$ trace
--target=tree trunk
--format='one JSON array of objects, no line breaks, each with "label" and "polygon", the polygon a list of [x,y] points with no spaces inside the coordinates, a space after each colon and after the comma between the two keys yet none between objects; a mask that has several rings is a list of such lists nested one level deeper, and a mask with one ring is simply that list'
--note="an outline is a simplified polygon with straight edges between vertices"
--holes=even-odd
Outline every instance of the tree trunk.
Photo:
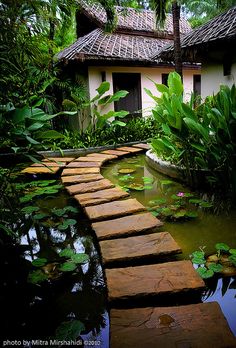
[{"label": "tree trunk", "polygon": [[172,5],[172,12],[173,24],[174,44],[174,56],[175,70],[181,77],[182,79],[182,61],[181,52],[180,33],[180,7],[177,2],[178,1],[174,1]]}]

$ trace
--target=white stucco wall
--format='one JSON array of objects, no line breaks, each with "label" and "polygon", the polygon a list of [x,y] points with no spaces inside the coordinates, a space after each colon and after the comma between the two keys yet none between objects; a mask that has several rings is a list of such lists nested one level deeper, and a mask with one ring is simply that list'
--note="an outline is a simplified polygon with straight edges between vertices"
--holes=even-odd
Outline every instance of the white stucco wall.
[{"label": "white stucco wall", "polygon": [[235,82],[236,84],[236,63],[233,64],[231,70],[231,75],[225,76],[224,77],[223,70],[223,65],[221,64],[214,64],[210,63],[212,64],[203,64],[202,67],[202,71],[201,94],[203,99],[207,96],[214,94],[218,92],[220,88],[220,85],[228,85],[230,88]]},{"label": "white stucco wall", "polygon": [[[89,75],[89,88],[90,98],[92,98],[97,94],[96,89],[100,85],[102,81],[102,77],[101,73],[104,72],[106,73],[106,81],[110,82],[110,93],[113,94],[113,88],[112,73],[141,73],[141,87],[142,107],[144,116],[148,116],[151,112],[151,110],[155,103],[152,98],[147,95],[144,89],[144,87],[150,90],[157,97],[158,93],[152,80],[157,83],[161,83],[161,75],[174,70],[169,68],[135,67],[105,67],[89,67],[88,71]],[[193,90],[193,74],[201,74],[200,70],[188,69],[184,69],[183,74],[183,78],[185,95],[185,99],[189,99],[190,95]],[[113,109],[114,105],[110,105],[110,108]]]}]

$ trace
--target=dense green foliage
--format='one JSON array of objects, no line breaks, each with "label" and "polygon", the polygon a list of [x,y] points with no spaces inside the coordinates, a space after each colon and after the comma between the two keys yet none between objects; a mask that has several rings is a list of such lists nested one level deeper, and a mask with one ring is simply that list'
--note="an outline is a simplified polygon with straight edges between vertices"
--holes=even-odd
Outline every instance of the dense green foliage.
[{"label": "dense green foliage", "polygon": [[50,149],[54,150],[63,149],[74,148],[72,149],[109,145],[121,144],[126,142],[143,141],[150,139],[157,134],[158,128],[152,117],[147,118],[138,118],[132,119],[127,121],[125,127],[120,127],[120,125],[106,125],[102,128],[98,128],[94,131],[90,129],[85,130],[82,134],[75,131],[64,130],[64,138],[58,140],[51,145]]},{"label": "dense green foliage", "polygon": [[190,182],[192,181],[193,169],[208,170],[211,172],[211,179],[219,179],[222,172],[226,180],[235,190],[235,162],[236,140],[235,136],[236,132],[236,89],[234,85],[231,89],[226,86],[221,86],[220,91],[214,96],[206,98],[205,102],[194,108],[193,99],[189,102],[183,102],[183,86],[180,77],[177,73],[170,73],[168,80],[168,86],[156,84],[157,90],[161,93],[161,97],[156,97],[148,90],[145,91],[156,101],[156,106],[153,110],[153,115],[159,127],[160,131],[159,135],[152,140],[152,147],[159,157],[172,161],[171,162],[185,167]]}]

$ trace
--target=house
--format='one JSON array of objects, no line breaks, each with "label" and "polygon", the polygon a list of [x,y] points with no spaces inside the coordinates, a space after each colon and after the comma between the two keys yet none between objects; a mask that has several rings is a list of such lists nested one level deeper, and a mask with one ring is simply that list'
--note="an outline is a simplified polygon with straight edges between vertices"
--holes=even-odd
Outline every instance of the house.
[{"label": "house", "polygon": [[[174,71],[173,62],[167,63],[163,60],[155,61],[152,57],[156,51],[158,52],[169,43],[173,42],[173,35],[172,16],[168,14],[164,28],[161,30],[156,30],[154,12],[150,10],[138,10],[131,8],[115,7],[117,19],[117,25],[114,33],[108,33],[104,31],[106,20],[106,12],[100,4],[90,4],[81,0],[79,9],[76,16],[78,40],[73,44],[59,53],[57,57],[67,70],[73,73],[78,72],[84,76],[88,84],[90,98],[93,98],[96,93],[96,88],[104,81],[110,82],[110,94],[118,90],[123,89],[130,91],[128,96],[111,106],[117,111],[123,109],[128,110],[131,115],[142,109],[144,115],[150,114],[150,110],[154,102],[144,91],[144,87],[149,88],[154,94],[158,94],[153,81],[159,83],[166,82],[169,71]],[[183,78],[186,94],[190,94],[194,88],[194,82],[195,76],[200,76],[200,68],[199,64],[193,64],[185,63],[183,70]],[[187,20],[181,17],[180,28],[181,34],[185,34],[191,30]]]},{"label": "house", "polygon": [[[189,33],[184,36],[181,41],[182,53],[182,59],[192,62],[196,61],[201,62],[202,66],[201,73],[201,94],[203,98],[219,91],[220,85],[224,84],[230,86],[236,82],[236,7],[233,7],[226,12],[217,16],[208,22]],[[169,45],[157,54],[153,56],[153,58],[159,60],[160,58],[171,61],[173,57],[173,45]]]}]

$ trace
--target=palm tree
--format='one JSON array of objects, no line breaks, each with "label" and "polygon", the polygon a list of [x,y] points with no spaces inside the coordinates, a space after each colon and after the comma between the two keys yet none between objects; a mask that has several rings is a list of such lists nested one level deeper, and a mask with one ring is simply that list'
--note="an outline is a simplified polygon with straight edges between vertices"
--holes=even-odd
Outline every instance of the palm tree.
[{"label": "palm tree", "polygon": [[[157,23],[161,25],[165,22],[167,12],[171,5],[172,16],[173,22],[174,49],[174,57],[175,69],[178,74],[182,77],[182,61],[181,52],[180,29],[180,10],[182,3],[188,8],[193,8],[199,3],[205,3],[206,9],[209,9],[209,1],[205,1],[187,0],[151,0],[151,4],[155,11],[157,19]],[[213,0],[213,7],[218,8],[218,13],[222,12],[236,4],[236,0]]]}]

